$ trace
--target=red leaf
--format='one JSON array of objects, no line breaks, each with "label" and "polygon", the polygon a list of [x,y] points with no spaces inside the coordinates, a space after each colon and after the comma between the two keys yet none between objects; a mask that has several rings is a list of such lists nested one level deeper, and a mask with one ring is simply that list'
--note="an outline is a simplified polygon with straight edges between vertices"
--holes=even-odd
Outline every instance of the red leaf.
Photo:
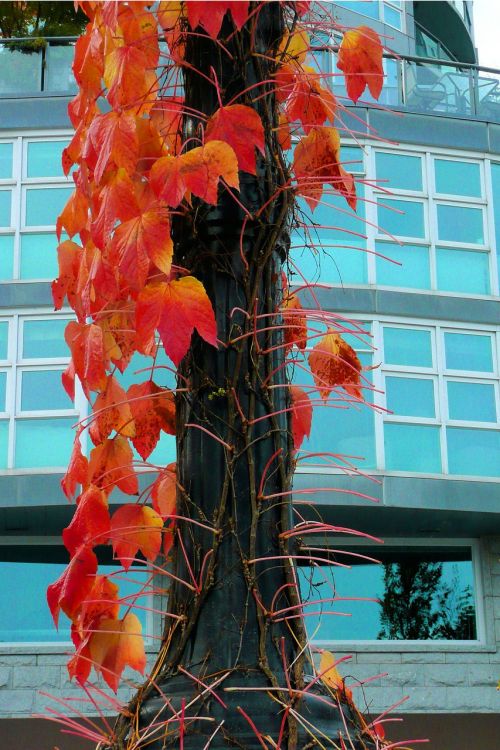
[{"label": "red leaf", "polygon": [[187,276],[180,279],[167,282],[157,282],[148,285],[139,293],[136,312],[138,336],[143,345],[149,343],[157,328],[167,354],[175,365],[179,364],[189,348],[194,328],[207,343],[217,347],[215,318],[211,303],[201,282],[192,276]]},{"label": "red leaf", "polygon": [[134,384],[127,390],[127,396],[135,423],[136,433],[132,440],[134,447],[142,458],[146,460],[157,445],[161,430],[172,435],[176,434],[175,421],[175,405],[173,393],[167,389],[157,386],[151,379],[141,384]]},{"label": "red leaf", "polygon": [[93,202],[93,219],[91,227],[91,234],[93,242],[102,250],[108,241],[117,220],[124,221],[129,219],[138,214],[138,207],[134,192],[134,184],[124,168],[120,168],[115,172],[110,173],[105,180],[101,189],[95,192]]},{"label": "red leaf", "polygon": [[88,476],[88,481],[108,492],[113,485],[118,486],[125,494],[138,494],[138,481],[132,465],[133,455],[127,440],[118,434],[112,439],[108,439],[103,443],[92,450],[90,456]]},{"label": "red leaf", "polygon": [[122,672],[127,665],[143,674],[146,664],[146,659],[142,634],[142,626],[136,615],[129,613],[121,620],[109,618],[104,619],[99,622],[97,632],[93,633],[89,643],[90,653],[95,669],[101,673],[106,683],[116,694]]},{"label": "red leaf", "polygon": [[50,585],[47,590],[47,602],[57,628],[59,613],[61,609],[70,619],[74,619],[83,600],[87,598],[94,582],[94,577],[97,570],[97,559],[94,553],[86,546],[82,546],[75,553],[65,570],[56,582]]},{"label": "red leaf", "polygon": [[134,116],[125,112],[116,112],[112,111],[105,114],[97,116],[90,127],[88,135],[88,140],[95,150],[97,156],[97,160],[94,171],[94,177],[97,184],[101,182],[104,173],[109,164],[117,168],[123,167],[129,175],[133,173],[138,159],[138,141]]},{"label": "red leaf", "polygon": [[299,313],[303,309],[299,299],[294,293],[288,294],[284,297],[281,310],[284,326],[284,341],[288,349],[295,345],[300,349],[304,350],[307,344],[308,335],[307,332],[307,322],[305,314]]},{"label": "red leaf", "polygon": [[308,134],[313,126],[322,125],[328,120],[333,122],[336,106],[335,97],[327,88],[321,85],[321,76],[308,66],[296,70],[291,66],[281,66],[276,76],[278,98],[285,101],[286,114],[289,120],[301,122],[305,133]]},{"label": "red leaf", "polygon": [[310,436],[311,425],[313,409],[310,399],[303,389],[293,385],[290,386],[292,411],[291,412],[292,430],[294,449],[298,450],[303,442],[304,438]]},{"label": "red leaf", "polygon": [[350,30],[345,33],[339,50],[337,66],[345,75],[347,94],[356,103],[367,85],[372,96],[377,100],[381,92],[384,75],[382,61],[383,50],[378,34],[372,29],[366,26]]},{"label": "red leaf", "polygon": [[75,437],[72,453],[70,459],[68,468],[65,475],[61,481],[61,485],[65,495],[70,501],[74,495],[78,485],[85,485],[87,479],[88,467],[88,459],[82,454],[79,433]]},{"label": "red leaf", "polygon": [[104,350],[103,334],[101,328],[94,324],[82,324],[71,320],[66,327],[65,334],[65,339],[71,351],[76,374],[78,375],[85,393],[88,394],[89,390],[102,390],[106,383],[106,364],[107,360]]},{"label": "red leaf", "polygon": [[52,282],[52,293],[55,309],[58,310],[63,306],[65,297],[68,296],[68,301],[73,308],[78,304],[75,299],[76,287],[83,250],[79,245],[69,239],[59,244],[57,251],[58,257],[59,275],[57,279]]},{"label": "red leaf", "polygon": [[176,508],[176,492],[177,488],[176,473],[176,464],[171,462],[158,477],[151,489],[152,504],[157,513],[162,516],[164,520],[175,514]]},{"label": "red leaf", "polygon": [[125,570],[129,569],[139,549],[147,560],[154,561],[161,549],[163,521],[160,515],[153,509],[143,505],[127,504],[120,507],[112,516],[110,538],[112,542],[114,556],[118,557]]},{"label": "red leaf", "polygon": [[210,2],[194,0],[190,0],[186,5],[188,20],[190,25],[193,30],[199,25],[203,27],[212,38],[217,38],[222,25],[223,20],[226,13],[230,12],[236,28],[240,29],[246,21],[248,17],[248,7],[249,3],[242,0],[227,0],[223,1],[213,0]]},{"label": "red leaf", "polygon": [[160,159],[153,165],[150,175],[150,183],[157,196],[166,202],[169,206],[176,208],[185,197],[189,199],[191,193],[208,203],[216,205],[218,198],[218,184],[221,177],[229,186],[239,189],[238,166],[237,157],[230,145],[222,141],[211,141],[204,146],[195,148],[186,153],[179,156],[167,156]]},{"label": "red leaf", "polygon": [[342,387],[351,395],[359,399],[362,399],[360,376],[362,365],[354,350],[333,329],[329,329],[327,333],[312,350],[309,356],[309,363],[315,382],[323,399],[327,399],[334,387]]},{"label": "red leaf", "polygon": [[70,237],[80,232],[86,227],[88,219],[88,213],[89,205],[87,197],[77,188],[72,194],[62,211],[57,220],[56,227],[56,233],[59,241],[63,228]]},{"label": "red leaf", "polygon": [[81,545],[91,547],[106,543],[110,529],[110,522],[107,499],[105,493],[95,487],[91,486],[84,491],[79,499],[76,511],[68,527],[63,530],[63,541],[70,554],[74,554]]},{"label": "red leaf", "polygon": [[150,33],[150,47],[153,51],[156,45],[156,60],[151,68],[146,52],[133,44],[114,47],[105,57],[104,80],[108,90],[107,98],[112,107],[116,109],[123,107],[132,108],[136,112],[141,112],[150,109],[157,90],[156,65],[158,61],[158,44],[156,34]]},{"label": "red leaf", "polygon": [[103,43],[102,36],[98,27],[88,24],[85,33],[77,39],[75,46],[75,53],[73,65],[73,71],[77,82],[88,96],[96,97],[99,93],[101,89],[101,80],[103,73]]},{"label": "red leaf", "polygon": [[205,133],[205,142],[218,141],[228,143],[233,149],[237,156],[239,169],[256,175],[256,168],[255,147],[264,155],[264,131],[260,115],[253,109],[245,105],[236,104],[220,108],[209,118]]},{"label": "red leaf", "polygon": [[127,401],[127,395],[124,390],[113,376],[109,374],[105,388],[98,396],[93,407],[94,416],[89,429],[90,437],[95,445],[103,442],[113,430],[126,437],[135,437],[135,428],[130,406]]}]

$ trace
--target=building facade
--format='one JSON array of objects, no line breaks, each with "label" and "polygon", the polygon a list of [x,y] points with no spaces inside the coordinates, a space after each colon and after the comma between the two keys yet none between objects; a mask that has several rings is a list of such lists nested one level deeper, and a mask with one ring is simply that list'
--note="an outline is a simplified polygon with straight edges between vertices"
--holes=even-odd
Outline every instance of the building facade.
[{"label": "building facade", "polygon": [[[292,273],[320,283],[314,292],[324,308],[350,320],[345,333],[365,366],[365,406],[339,395],[336,411],[317,409],[306,451],[330,453],[320,466],[304,455],[296,474],[296,490],[320,487],[308,512],[341,528],[354,528],[384,541],[384,545],[340,533],[325,540],[337,562],[347,562],[352,570],[317,568],[300,570],[304,597],[336,595],[335,614],[307,618],[313,642],[349,659],[339,666],[360,705],[375,715],[390,707],[406,721],[386,726],[394,738],[431,738],[435,750],[495,749],[500,722],[500,580],[500,72],[477,67],[470,2],[371,2],[332,3],[333,17],[344,26],[372,25],[390,50],[385,59],[386,85],[379,105],[366,96],[354,107],[341,105],[337,124],[345,135],[342,159],[358,180],[359,208],[355,216],[340,197],[329,196],[312,216],[306,211],[293,238]],[[70,632],[63,624],[56,634],[41,592],[56,578],[67,560],[59,538],[72,513],[58,486],[71,449],[70,427],[86,412],[84,397],[70,403],[59,382],[69,356],[62,336],[69,312],[53,313],[49,281],[57,274],[55,220],[71,191],[72,182],[61,173],[60,156],[72,133],[65,109],[72,94],[71,43],[54,40],[46,48],[26,54],[0,44],[0,543],[0,713],[9,748],[53,747],[78,747],[32,716],[55,706],[44,693],[81,700],[81,694],[65,675]],[[320,49],[314,57],[342,102],[343,92],[333,53]],[[164,463],[172,459],[172,445],[166,440],[157,450]],[[319,239],[327,250],[320,264],[315,248]],[[150,633],[160,629],[152,617],[143,622]]]}]

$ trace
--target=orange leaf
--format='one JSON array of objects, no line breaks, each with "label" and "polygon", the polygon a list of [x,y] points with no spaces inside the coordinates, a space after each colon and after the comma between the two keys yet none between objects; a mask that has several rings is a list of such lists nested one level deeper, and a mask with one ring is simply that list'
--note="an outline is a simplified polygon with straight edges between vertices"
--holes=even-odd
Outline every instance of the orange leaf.
[{"label": "orange leaf", "polygon": [[328,120],[333,121],[336,107],[335,97],[326,87],[321,86],[321,76],[308,66],[295,71],[291,66],[282,66],[276,76],[278,98],[285,101],[286,114],[289,121],[298,121],[302,123],[304,132],[308,134],[313,126],[322,125]]},{"label": "orange leaf", "polygon": [[82,247],[70,240],[66,240],[57,247],[59,274],[58,278],[52,282],[52,293],[55,309],[58,310],[63,306],[65,296],[68,296],[68,301],[73,308],[77,305],[77,301],[75,300],[76,284],[78,278],[80,263],[83,251]]},{"label": "orange leaf", "polygon": [[103,331],[103,335],[105,348],[105,353],[118,368],[123,373],[135,350],[135,304],[130,302],[122,301],[111,302],[110,309],[106,311],[102,311],[99,324]]},{"label": "orange leaf", "polygon": [[164,520],[175,514],[176,508],[176,492],[177,488],[176,473],[176,464],[171,462],[158,477],[151,489],[152,504],[154,509],[161,515]]},{"label": "orange leaf", "polygon": [[97,97],[101,89],[101,80],[103,73],[103,48],[102,37],[99,28],[88,23],[85,33],[77,39],[75,46],[75,52],[73,66],[73,71],[77,82],[88,96]]},{"label": "orange leaf", "polygon": [[256,168],[255,147],[264,155],[264,131],[261,119],[257,111],[245,105],[237,104],[219,108],[209,119],[205,133],[205,142],[220,141],[229,144],[237,155],[239,169],[256,175]]},{"label": "orange leaf", "polygon": [[96,670],[100,672],[111,689],[116,693],[122,672],[126,665],[143,674],[146,664],[141,623],[135,614],[129,613],[122,620],[107,618],[100,621],[98,625],[98,630],[92,634],[89,642],[90,654]]},{"label": "orange leaf", "polygon": [[297,386],[290,386],[292,412],[291,410],[292,434],[294,447],[295,451],[299,449],[305,437],[309,437],[310,435],[313,408],[309,397],[304,390]]},{"label": "orange leaf", "polygon": [[101,328],[94,324],[82,324],[71,320],[66,327],[65,334],[65,339],[71,351],[76,373],[81,381],[84,391],[87,395],[89,390],[100,390],[104,388],[106,383],[106,360],[104,352],[103,336]]},{"label": "orange leaf", "polygon": [[284,327],[284,340],[287,349],[295,345],[300,349],[304,350],[307,344],[308,335],[307,334],[307,323],[305,314],[299,313],[303,309],[299,298],[293,293],[284,297],[281,309]]},{"label": "orange leaf", "polygon": [[175,436],[175,406],[173,393],[167,389],[158,386],[150,380],[140,384],[134,384],[127,390],[127,396],[136,426],[136,433],[132,440],[134,447],[144,460],[148,458],[156,446],[159,439],[161,430]]},{"label": "orange leaf", "polygon": [[57,628],[59,613],[61,609],[70,619],[74,619],[83,600],[87,598],[94,582],[94,577],[97,570],[97,558],[90,548],[82,546],[74,554],[67,567],[56,582],[47,587],[47,602]]},{"label": "orange leaf", "polygon": [[211,303],[201,282],[192,276],[187,276],[180,279],[167,282],[157,282],[148,285],[139,293],[136,312],[138,336],[143,344],[149,342],[157,328],[167,354],[175,365],[179,364],[189,348],[194,328],[207,343],[217,347],[216,334],[216,323]]},{"label": "orange leaf", "polygon": [[109,252],[116,254],[121,272],[132,288],[139,289],[143,286],[147,278],[151,261],[162,271],[168,275],[170,271],[173,251],[173,244],[170,234],[170,223],[168,211],[165,205],[157,203],[140,215],[121,224],[116,228]]},{"label": "orange leaf", "polygon": [[108,241],[117,220],[124,221],[129,219],[138,214],[138,208],[134,193],[134,184],[123,167],[114,172],[110,173],[104,181],[102,187],[94,193],[93,204],[93,219],[91,227],[91,234],[93,242],[102,250]]},{"label": "orange leaf", "polygon": [[238,166],[237,157],[230,145],[222,141],[213,140],[203,146],[195,148],[186,153],[179,156],[167,156],[160,159],[153,165],[150,175],[151,185],[157,196],[165,201],[170,206],[175,208],[180,204],[184,197],[188,198],[191,193],[208,203],[217,205],[218,182],[222,177],[229,186],[239,189]]},{"label": "orange leaf", "polygon": [[151,508],[146,506],[133,504],[127,504],[120,507],[112,516],[110,538],[112,542],[114,556],[118,557],[123,567],[128,570],[133,561],[139,549],[147,560],[154,561],[160,552],[162,536],[163,520],[159,514]]},{"label": "orange leaf", "polygon": [[217,38],[225,15],[230,12],[236,28],[240,29],[246,21],[248,16],[248,7],[249,3],[242,0],[224,0],[226,1],[213,0],[210,2],[194,0],[190,0],[186,5],[188,21],[193,30],[198,26],[202,26],[213,39]]},{"label": "orange leaf", "polygon": [[56,228],[56,233],[59,241],[63,228],[70,237],[80,232],[86,227],[88,219],[88,211],[89,205],[87,197],[77,188],[71,195],[62,212],[57,219]]},{"label": "orange leaf", "polygon": [[348,699],[352,701],[352,691],[345,686],[344,680],[336,668],[336,661],[333,655],[327,651],[323,651],[320,662],[319,670],[321,675],[321,679],[323,683],[332,689],[343,693]]},{"label": "orange leaf", "polygon": [[148,67],[150,63],[147,53],[133,44],[114,47],[105,57],[104,76],[105,83],[109,90],[107,96],[109,102],[114,109],[125,107],[129,108],[135,105],[134,111],[141,112],[150,108],[157,89],[157,78],[155,69],[158,59],[158,44],[156,34],[150,34],[150,46],[152,50],[156,44],[156,61],[152,67]]},{"label": "orange leaf", "polygon": [[67,498],[71,500],[79,484],[83,485],[86,483],[88,471],[88,459],[82,454],[79,433],[75,437],[73,448],[68,467],[65,475],[61,481],[62,488]]},{"label": "orange leaf", "polygon": [[101,443],[108,437],[113,430],[126,437],[135,437],[135,428],[131,410],[127,400],[127,394],[115,378],[109,374],[105,388],[98,396],[93,407],[94,416],[89,429],[89,433],[94,445]]},{"label": "orange leaf", "polygon": [[314,127],[306,137],[301,139],[297,145],[294,156],[294,169],[298,184],[298,192],[304,196],[311,209],[314,210],[323,193],[323,184],[328,183],[345,197],[350,207],[356,211],[356,196],[354,178],[340,165],[340,140],[338,132],[335,128],[325,127]]},{"label": "orange leaf", "polygon": [[91,547],[101,544],[106,544],[110,529],[110,522],[107,499],[105,493],[95,487],[89,486],[79,498],[77,508],[69,525],[63,531],[63,541],[70,554],[74,554],[79,547],[83,545]]},{"label": "orange leaf", "polygon": [[304,28],[298,27],[291,32],[287,32],[284,36],[280,45],[279,54],[283,55],[283,59],[287,62],[291,62],[299,66],[304,63],[311,46],[309,34]]},{"label": "orange leaf", "polygon": [[381,92],[383,83],[382,46],[378,34],[372,29],[365,25],[345,32],[339,51],[337,66],[345,75],[347,94],[352,101],[357,102],[367,85],[372,96],[377,100]]},{"label": "orange leaf", "polygon": [[108,439],[103,443],[92,450],[90,456],[88,475],[88,481],[108,492],[111,486],[116,485],[126,494],[138,494],[138,481],[132,465],[133,457],[132,451],[128,442],[124,437],[117,435],[112,439]]},{"label": "orange leaf", "polygon": [[351,395],[359,399],[362,399],[360,376],[362,365],[354,350],[333,329],[329,329],[326,334],[313,349],[309,356],[309,363],[315,382],[323,399],[327,399],[330,393],[334,387],[342,387]]},{"label": "orange leaf", "polygon": [[94,177],[97,184],[99,184],[107,167],[112,164],[115,168],[123,167],[129,175],[134,172],[138,158],[138,141],[134,116],[125,112],[116,112],[112,111],[96,117],[89,129],[88,138],[96,153],[97,159],[94,171]]}]

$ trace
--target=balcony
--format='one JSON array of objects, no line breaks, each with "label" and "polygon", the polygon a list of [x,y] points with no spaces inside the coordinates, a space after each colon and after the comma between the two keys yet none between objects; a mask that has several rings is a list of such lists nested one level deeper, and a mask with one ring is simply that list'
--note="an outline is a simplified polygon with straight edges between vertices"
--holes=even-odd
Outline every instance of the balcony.
[{"label": "balcony", "polygon": [[72,95],[78,90],[71,69],[74,53],[75,37],[49,37],[37,39],[31,38],[2,39],[0,43],[0,98],[29,97],[43,94]]}]

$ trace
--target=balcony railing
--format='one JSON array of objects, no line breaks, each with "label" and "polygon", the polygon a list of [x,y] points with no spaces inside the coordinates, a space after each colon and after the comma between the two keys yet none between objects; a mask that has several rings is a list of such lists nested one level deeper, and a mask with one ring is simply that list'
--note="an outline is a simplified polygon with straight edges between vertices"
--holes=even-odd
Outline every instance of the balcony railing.
[{"label": "balcony railing", "polygon": [[[446,60],[407,56],[398,58],[386,54],[384,61],[386,79],[380,103],[385,106],[411,111],[481,119],[500,122],[500,70]],[[44,94],[70,95],[77,91],[71,68],[76,37],[50,37],[42,40],[26,39],[5,39],[0,41],[0,97],[21,97]],[[335,67],[335,57],[330,48],[316,48],[314,55],[317,66],[327,73],[332,74],[330,80],[334,93],[344,97],[343,76]],[[369,95],[365,95],[361,103],[374,103]]]}]

